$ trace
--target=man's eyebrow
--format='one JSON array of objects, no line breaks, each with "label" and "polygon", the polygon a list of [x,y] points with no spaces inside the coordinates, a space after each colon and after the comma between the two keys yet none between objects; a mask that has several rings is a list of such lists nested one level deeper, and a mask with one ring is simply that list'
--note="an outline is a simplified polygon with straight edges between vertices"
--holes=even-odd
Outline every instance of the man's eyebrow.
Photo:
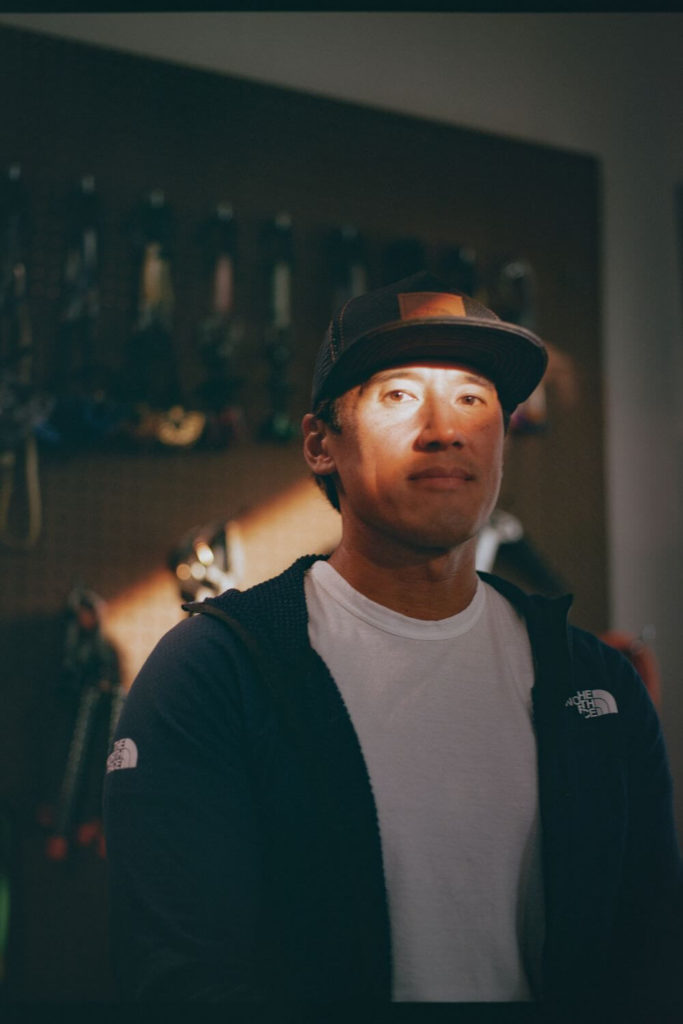
[{"label": "man's eyebrow", "polygon": [[[400,378],[413,380],[417,380],[421,379],[420,373],[409,368],[397,367],[393,367],[375,373],[366,381],[362,387],[366,387],[371,383],[383,383],[391,379]],[[467,383],[484,387],[495,391],[495,385],[486,377],[472,373],[465,373],[462,379],[462,383]]]},{"label": "man's eyebrow", "polygon": [[495,386],[491,380],[483,376],[472,374],[466,374],[464,382],[468,383],[477,384],[490,389],[495,390]]}]

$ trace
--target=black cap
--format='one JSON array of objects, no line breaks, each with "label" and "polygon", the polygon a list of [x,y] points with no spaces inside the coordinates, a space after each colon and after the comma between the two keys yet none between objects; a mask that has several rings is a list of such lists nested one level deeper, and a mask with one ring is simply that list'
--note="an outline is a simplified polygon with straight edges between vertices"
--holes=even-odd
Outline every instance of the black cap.
[{"label": "black cap", "polygon": [[335,314],[328,328],[317,356],[313,378],[312,409],[324,398],[333,398],[366,379],[379,369],[413,359],[451,360],[475,368],[495,384],[502,407],[509,412],[528,397],[541,380],[548,361],[547,351],[541,339],[524,327],[504,321],[482,304],[463,293],[450,291],[442,282],[427,272],[421,272],[395,283],[350,299]]}]

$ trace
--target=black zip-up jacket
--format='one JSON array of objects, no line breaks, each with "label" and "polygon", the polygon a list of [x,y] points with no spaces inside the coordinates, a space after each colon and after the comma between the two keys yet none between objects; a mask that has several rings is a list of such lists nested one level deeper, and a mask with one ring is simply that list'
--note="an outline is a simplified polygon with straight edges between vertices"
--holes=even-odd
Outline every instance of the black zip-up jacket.
[{"label": "black zip-up jacket", "polygon": [[[391,944],[377,815],[367,771],[354,729],[332,676],[308,642],[303,577],[316,556],[306,556],[276,578],[244,592],[229,591],[171,630],[153,651],[133,685],[118,726],[105,785],[105,817],[110,878],[111,944],[115,971],[123,999],[298,1002],[391,999]],[[549,1004],[596,1002],[670,1006],[680,972],[682,871],[673,818],[671,780],[659,721],[643,684],[626,659],[588,633],[566,625],[570,598],[533,598],[494,576],[483,576],[525,615],[534,658],[533,715],[537,740],[546,918],[542,998]]]}]

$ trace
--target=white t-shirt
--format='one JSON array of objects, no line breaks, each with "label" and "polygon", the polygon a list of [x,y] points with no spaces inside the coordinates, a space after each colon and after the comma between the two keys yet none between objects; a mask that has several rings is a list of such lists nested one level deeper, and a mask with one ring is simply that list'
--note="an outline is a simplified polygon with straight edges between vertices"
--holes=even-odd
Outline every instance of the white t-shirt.
[{"label": "white t-shirt", "polygon": [[526,628],[514,608],[493,588],[480,580],[474,599],[462,613],[439,621],[412,619],[377,604],[355,590],[326,561],[317,561],[305,576],[310,643],[326,663],[339,688],[357,733],[368,769],[378,812],[391,925],[394,1001],[523,1001],[533,999],[540,974],[543,910],[539,841],[536,747],[531,718],[532,657]]}]

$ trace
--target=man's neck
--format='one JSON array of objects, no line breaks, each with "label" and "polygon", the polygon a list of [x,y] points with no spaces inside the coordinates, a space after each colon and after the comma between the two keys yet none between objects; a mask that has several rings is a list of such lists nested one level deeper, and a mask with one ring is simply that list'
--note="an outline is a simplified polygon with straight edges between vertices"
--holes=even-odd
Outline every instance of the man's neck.
[{"label": "man's neck", "polygon": [[428,620],[438,620],[457,614],[465,609],[474,597],[477,585],[475,565],[476,537],[457,548],[446,552],[415,554],[411,559],[387,557],[386,551],[381,559],[375,554],[351,549],[342,541],[329,560],[329,564],[352,586],[366,597],[392,610],[413,618]]}]

